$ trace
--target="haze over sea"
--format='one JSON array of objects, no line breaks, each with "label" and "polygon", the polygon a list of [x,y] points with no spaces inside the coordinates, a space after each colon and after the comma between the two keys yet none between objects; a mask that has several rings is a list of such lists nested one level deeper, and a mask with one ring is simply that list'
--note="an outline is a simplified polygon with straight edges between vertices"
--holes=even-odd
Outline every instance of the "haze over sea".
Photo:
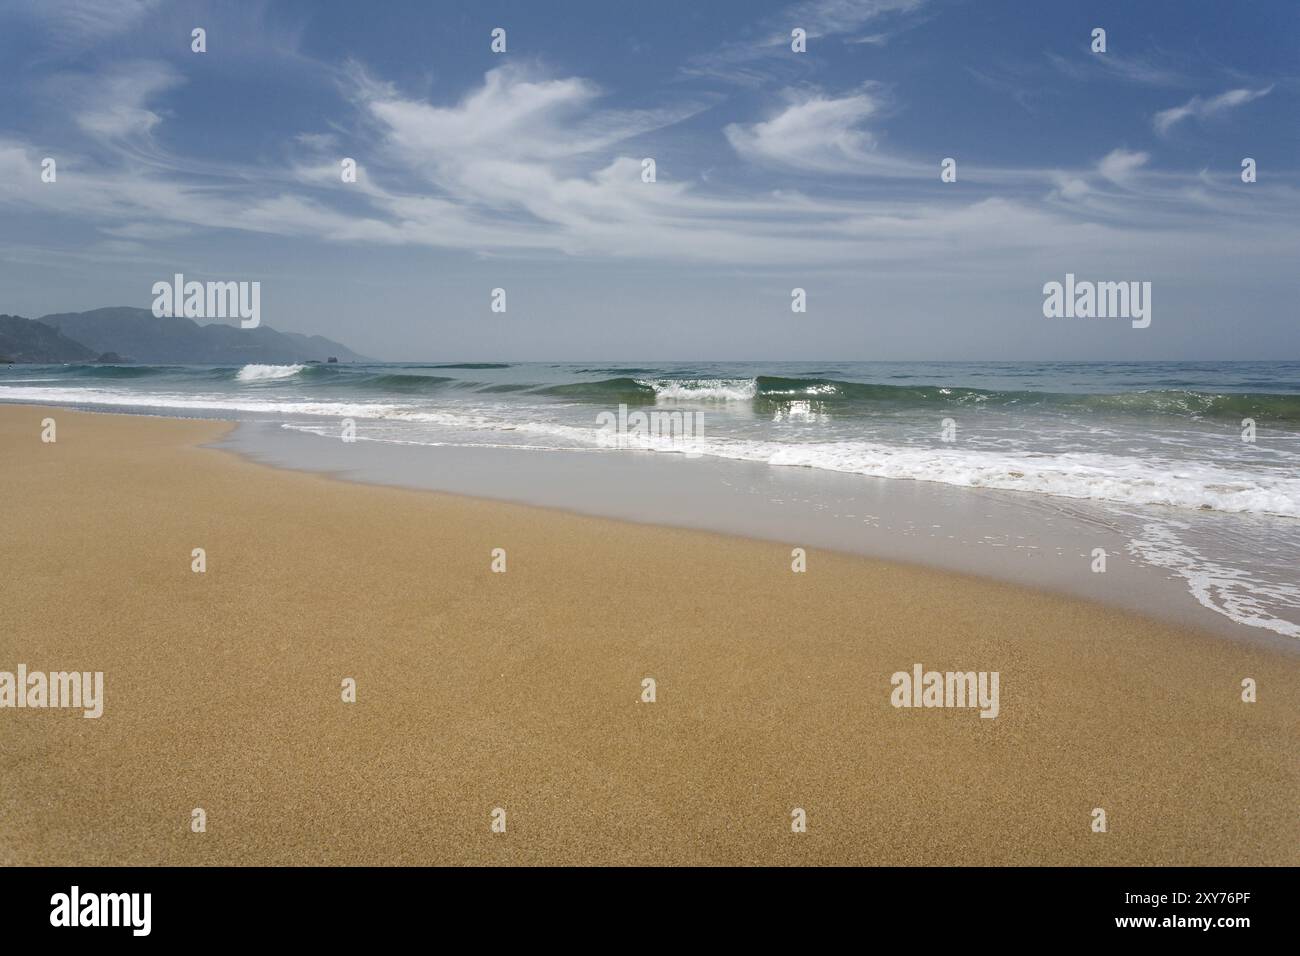
[{"label": "haze over sea", "polygon": [[[1300,362],[922,363],[918,362],[600,363],[451,363],[218,367],[109,365],[15,366],[0,370],[0,400],[131,412],[254,421],[339,442],[342,420],[353,419],[358,448],[371,443],[583,453],[593,462],[605,456],[686,455],[879,479],[991,490],[1011,502],[1056,500],[1125,535],[1127,557],[1180,579],[1199,603],[1244,624],[1300,638],[1300,590],[1293,570],[1300,565]],[[698,412],[702,435],[613,435],[597,417],[622,405],[635,410]],[[1255,422],[1254,441],[1242,440],[1247,418]],[[514,477],[521,488],[530,482],[525,468]],[[671,516],[644,514],[645,520],[671,520]]]}]

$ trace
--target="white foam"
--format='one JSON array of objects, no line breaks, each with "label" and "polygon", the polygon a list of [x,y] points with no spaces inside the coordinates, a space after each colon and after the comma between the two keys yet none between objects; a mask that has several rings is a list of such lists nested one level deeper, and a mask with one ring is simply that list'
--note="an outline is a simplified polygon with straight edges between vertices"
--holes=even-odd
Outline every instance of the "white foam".
[{"label": "white foam", "polygon": [[1142,537],[1131,540],[1126,547],[1129,552],[1147,563],[1172,571],[1185,581],[1191,593],[1201,605],[1244,625],[1265,628],[1290,637],[1300,637],[1300,624],[1277,616],[1269,609],[1292,608],[1300,617],[1300,588],[1290,584],[1262,581],[1241,570],[1208,559],[1195,549],[1183,543],[1176,532],[1189,526],[1175,522],[1148,522],[1143,525]]},{"label": "white foam", "polygon": [[180,395],[169,393],[127,392],[93,388],[12,388],[0,386],[0,400],[14,401],[187,411],[219,411],[363,418],[383,418],[398,412],[399,406],[393,404],[289,401],[231,398],[213,395]]},{"label": "white foam", "polygon": [[831,443],[779,444],[768,442],[742,442],[736,444],[754,446],[726,456],[765,460],[770,464],[804,466],[880,477],[934,481],[952,485],[1026,492],[1072,498],[1105,500],[1123,503],[1300,517],[1300,478],[1237,470],[1219,464],[1165,461],[1095,452],[1046,455],[997,451],[896,446],[854,441]]},{"label": "white foam", "polygon": [[654,389],[657,399],[673,400],[730,401],[740,402],[752,400],[757,393],[757,382],[753,379],[693,379],[687,380],[658,379],[654,380],[637,380],[638,384]]},{"label": "white foam", "polygon": [[1300,518],[1300,478],[1257,470],[1234,469],[1229,465],[1118,456],[1099,452],[1074,452],[1051,456],[1026,452],[888,445],[862,441],[789,443],[718,438],[687,439],[646,435],[619,436],[595,430],[590,433],[570,426],[525,422],[515,426],[522,431],[649,451],[684,453],[850,473],[874,477],[938,482],[957,486],[1015,491],[1071,498],[1238,513],[1256,513]]},{"label": "white foam", "polygon": [[650,436],[631,436],[631,447],[661,452],[683,452],[786,466],[805,467],[884,478],[930,481],[959,486],[1024,492],[1061,497],[1228,512],[1300,517],[1300,477],[1235,469],[1225,465],[1075,452],[1057,455],[988,450],[889,445],[861,441],[793,443],[708,438],[688,441]]},{"label": "white foam", "polygon": [[236,375],[237,380],[244,382],[256,382],[285,379],[294,376],[304,369],[306,365],[275,365],[247,364]]},{"label": "white foam", "polygon": [[670,453],[683,453],[890,478],[1132,504],[1300,517],[1300,478],[1292,471],[1234,468],[1232,464],[1117,455],[1100,452],[1073,452],[1051,455],[1012,450],[894,445],[864,441],[783,442],[712,437],[686,439],[648,435],[619,436],[596,427],[541,421],[515,410],[435,410],[408,404],[369,402],[290,401],[211,395],[151,394],[113,389],[0,387],[0,399],[146,408],[166,408],[393,420],[441,428],[544,436],[593,447],[619,447]]}]

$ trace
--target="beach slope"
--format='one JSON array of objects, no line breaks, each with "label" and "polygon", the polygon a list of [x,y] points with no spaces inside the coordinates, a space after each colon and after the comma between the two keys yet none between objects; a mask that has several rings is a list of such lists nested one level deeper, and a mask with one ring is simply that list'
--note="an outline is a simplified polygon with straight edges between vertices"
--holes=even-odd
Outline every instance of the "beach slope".
[{"label": "beach slope", "polygon": [[[1299,863],[1300,654],[1187,631],[1081,601],[927,569],[811,550],[805,573],[791,573],[791,543],[768,543],[273,470],[206,447],[230,425],[0,406],[0,596],[0,671],[103,671],[103,716],[89,720],[73,709],[0,708],[0,864],[1291,864]],[[926,670],[999,672],[999,716],[986,720],[973,708],[894,708],[890,675],[920,663]],[[1243,678],[1258,682],[1258,702],[1241,701]],[[42,442],[42,419],[55,419],[57,441]],[[806,811],[807,833],[791,832],[795,808]],[[493,572],[494,549],[505,549],[506,573]],[[1106,833],[1093,832],[1094,809],[1105,810]],[[654,679],[655,702],[642,702],[644,679]],[[492,831],[495,809],[505,810],[505,833]],[[355,680],[356,702],[343,701],[345,680]],[[193,832],[194,810],[204,810],[205,832]],[[207,570],[191,570],[199,547]]]}]

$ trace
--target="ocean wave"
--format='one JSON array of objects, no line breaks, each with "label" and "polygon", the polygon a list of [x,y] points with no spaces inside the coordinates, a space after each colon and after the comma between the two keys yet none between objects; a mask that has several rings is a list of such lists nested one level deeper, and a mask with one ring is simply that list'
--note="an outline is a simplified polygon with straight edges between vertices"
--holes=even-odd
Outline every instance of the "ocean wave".
[{"label": "ocean wave", "polygon": [[994,390],[933,385],[906,386],[851,382],[820,378],[791,378],[760,376],[755,379],[757,398],[771,403],[808,399],[829,403],[885,404],[897,407],[967,407],[974,406],[1035,408],[1076,412],[1237,419],[1245,418],[1281,422],[1300,422],[1300,395],[1269,393],[1215,393],[1181,389],[1150,389],[1116,393],[1068,393],[1020,390]]},{"label": "ocean wave", "polygon": [[176,366],[165,366],[122,364],[96,364],[71,364],[54,367],[42,370],[61,376],[94,379],[131,379],[146,378],[182,370]]},{"label": "ocean wave", "polygon": [[454,363],[385,369],[373,366],[344,366],[318,363],[205,368],[164,365],[102,365],[90,363],[42,368],[44,374],[86,379],[143,379],[167,376],[229,380],[244,384],[318,384],[373,393],[411,393],[450,387],[499,394],[524,392],[571,401],[608,405],[703,403],[750,404],[756,411],[778,415],[795,402],[811,413],[866,416],[933,410],[947,412],[978,408],[1038,411],[1076,416],[1088,421],[1152,417],[1164,419],[1240,421],[1247,419],[1292,427],[1300,423],[1300,394],[1277,392],[1221,392],[1174,388],[1150,388],[1106,393],[992,389],[934,384],[904,385],[849,381],[832,377],[759,375],[751,378],[727,378],[670,374],[654,376],[635,374],[653,370],[632,368],[578,370],[632,372],[600,380],[541,384],[534,382],[486,382],[416,373],[414,369],[464,370],[510,368],[507,363]]},{"label": "ocean wave", "polygon": [[486,394],[506,394],[533,390],[537,388],[536,383],[496,383],[492,384],[478,383],[465,383],[467,387],[471,387],[476,391]]},{"label": "ocean wave", "polygon": [[364,376],[356,380],[343,383],[351,386],[371,388],[384,392],[419,393],[436,390],[455,380],[448,377],[440,376],[401,374],[380,374],[382,375]]},{"label": "ocean wave", "polygon": [[1300,423],[1300,394],[1205,392],[1183,389],[1153,389],[1114,393],[1068,393],[1022,390],[998,390],[938,385],[896,385],[856,382],[820,377],[758,376],[747,379],[699,378],[634,378],[625,376],[589,382],[575,382],[541,388],[539,393],[583,401],[632,404],[652,401],[751,402],[761,409],[777,408],[795,401],[816,403],[845,412],[870,413],[871,409],[910,410],[933,408],[952,410],[975,407],[1032,408],[1093,415],[1174,416],[1185,418],[1254,419],[1261,422]]},{"label": "ocean wave", "polygon": [[504,369],[512,367],[510,363],[496,363],[485,362],[481,363],[454,363],[419,366],[434,369],[459,370],[481,370]]},{"label": "ocean wave", "polygon": [[632,366],[630,367],[607,367],[579,368],[572,370],[577,374],[606,374],[624,376],[654,374],[663,370],[654,368]]},{"label": "ocean wave", "polygon": [[655,400],[655,389],[628,376],[591,382],[579,382],[548,386],[537,390],[539,394],[585,401],[602,402],[651,403]]},{"label": "ocean wave", "polygon": [[242,367],[236,375],[237,380],[243,382],[259,382],[279,380],[289,378],[296,375],[307,367],[301,364],[293,365],[277,365],[249,364]]},{"label": "ocean wave", "polygon": [[751,401],[758,393],[758,382],[754,379],[656,379],[652,380],[637,380],[638,384],[652,388],[657,399],[703,401]]}]

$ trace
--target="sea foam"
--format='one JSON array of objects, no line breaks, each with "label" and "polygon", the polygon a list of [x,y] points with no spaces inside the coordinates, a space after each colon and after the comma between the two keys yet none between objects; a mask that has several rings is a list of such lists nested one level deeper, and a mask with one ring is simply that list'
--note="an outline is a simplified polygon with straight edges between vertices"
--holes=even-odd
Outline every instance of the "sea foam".
[{"label": "sea foam", "polygon": [[304,369],[306,365],[277,365],[247,364],[236,375],[237,380],[244,382],[255,382],[284,379],[294,376]]}]

